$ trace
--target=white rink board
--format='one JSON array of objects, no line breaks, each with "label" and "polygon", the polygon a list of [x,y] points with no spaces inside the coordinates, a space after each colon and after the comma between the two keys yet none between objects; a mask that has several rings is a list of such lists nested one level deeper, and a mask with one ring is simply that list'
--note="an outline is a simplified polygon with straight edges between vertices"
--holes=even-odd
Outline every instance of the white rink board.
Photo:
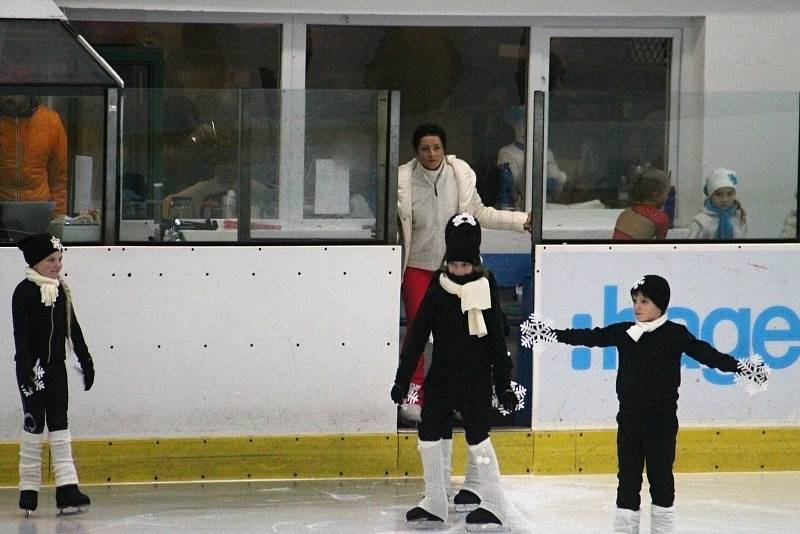
[{"label": "white rink board", "polygon": [[[71,247],[65,254],[63,273],[73,292],[76,311],[96,365],[96,382],[91,392],[84,392],[77,372],[70,372],[70,427],[77,438],[218,435],[262,435],[396,432],[396,409],[388,397],[398,358],[400,262],[400,248],[391,246],[209,246],[183,247]],[[5,361],[5,372],[0,373],[0,440],[17,440],[21,426],[21,408],[14,375],[11,297],[16,284],[23,278],[24,260],[17,248],[1,248],[0,257],[0,351]]]},{"label": "white rink board", "polygon": [[[534,309],[554,321],[557,328],[571,328],[576,315],[588,314],[592,327],[630,319],[617,315],[631,306],[629,288],[643,274],[660,274],[671,283],[670,318],[683,323],[719,349],[740,358],[755,352],[754,345],[763,344],[768,354],[762,354],[773,369],[768,391],[751,396],[731,381],[733,375],[683,367],[678,413],[681,426],[797,426],[800,422],[800,362],[796,361],[800,352],[800,286],[797,269],[800,246],[795,244],[747,245],[554,245],[536,247]],[[604,348],[590,349],[590,361],[583,358],[586,353],[573,353],[574,347],[556,343],[534,357],[533,429],[614,428],[618,404],[615,391],[616,348],[607,349],[607,369],[603,369]]]}]

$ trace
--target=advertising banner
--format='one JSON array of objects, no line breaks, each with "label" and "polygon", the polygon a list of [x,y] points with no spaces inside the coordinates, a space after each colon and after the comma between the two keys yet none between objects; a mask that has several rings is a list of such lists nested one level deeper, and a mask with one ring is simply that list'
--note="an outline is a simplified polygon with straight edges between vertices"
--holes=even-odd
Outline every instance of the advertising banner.
[{"label": "advertising banner", "polygon": [[[800,285],[797,272],[799,246],[795,244],[723,245],[549,245],[536,247],[534,310],[553,321],[556,328],[595,328],[623,321],[634,321],[629,288],[644,274],[659,274],[672,286],[667,318],[685,325],[694,335],[739,359],[758,354],[772,369],[768,390],[751,395],[733,381],[734,375],[707,368],[684,354],[678,413],[681,426],[798,426],[800,422],[800,364],[797,359],[800,352]],[[615,390],[617,351],[615,347],[598,348],[574,347],[557,343],[535,352],[533,371],[533,429],[614,428],[618,404]]]}]

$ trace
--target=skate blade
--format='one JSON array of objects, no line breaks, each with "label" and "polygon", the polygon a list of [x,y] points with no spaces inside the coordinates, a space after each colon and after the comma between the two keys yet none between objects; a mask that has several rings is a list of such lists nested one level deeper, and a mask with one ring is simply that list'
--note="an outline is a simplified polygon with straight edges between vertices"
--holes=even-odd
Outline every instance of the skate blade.
[{"label": "skate blade", "polygon": [[69,516],[80,515],[88,510],[89,505],[81,505],[79,506],[74,506],[59,508],[59,512],[56,516]]},{"label": "skate blade", "polygon": [[469,512],[473,511],[479,507],[479,503],[474,503],[476,504],[455,504],[455,510],[458,512]]},{"label": "skate blade", "polygon": [[32,517],[33,510],[29,510],[25,509],[26,510],[23,510],[24,516],[27,520],[28,519]]},{"label": "skate blade", "polygon": [[446,526],[445,522],[441,521],[437,521],[425,519],[419,519],[417,520],[407,521],[407,523],[412,529],[417,530],[437,530],[444,529]]},{"label": "skate blade", "polygon": [[466,531],[469,532],[492,533],[502,533],[511,532],[510,528],[500,524],[491,523],[471,524],[467,523],[466,526]]}]

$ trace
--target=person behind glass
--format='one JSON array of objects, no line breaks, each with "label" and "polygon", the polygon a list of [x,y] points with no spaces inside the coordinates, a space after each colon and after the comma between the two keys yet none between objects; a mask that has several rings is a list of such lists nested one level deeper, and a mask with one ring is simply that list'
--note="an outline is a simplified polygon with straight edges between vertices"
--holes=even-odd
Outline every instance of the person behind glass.
[{"label": "person behind glass", "polygon": [[737,197],[737,188],[739,179],[734,171],[722,168],[716,168],[706,177],[703,191],[707,198],[706,198],[702,212],[698,213],[689,225],[689,239],[711,239],[722,240],[741,239],[745,238],[747,233],[746,214]]},{"label": "person behind glass", "polygon": [[[165,197],[162,202],[162,213],[164,217],[175,217],[172,208],[176,197],[190,200],[189,214],[176,214],[180,217],[223,218],[238,218],[237,199],[239,191],[239,176],[240,172],[238,148],[235,133],[228,131],[217,132],[204,127],[198,130],[197,144],[205,150],[201,159],[205,162],[205,178],[177,193]],[[250,179],[251,216],[255,218],[260,217],[260,208],[267,205],[269,192],[266,187],[255,179]],[[227,195],[232,203],[230,213],[225,213],[225,199]]]},{"label": "person behind glass", "polygon": [[726,372],[738,372],[738,361],[731,356],[720,352],[704,341],[697,339],[684,325],[667,320],[667,309],[670,298],[670,286],[662,276],[648,274],[636,281],[630,289],[635,322],[619,322],[601,328],[553,330],[559,343],[592,347],[616,347],[619,355],[616,383],[616,392],[619,401],[617,443],[618,479],[614,533],[639,533],[640,497],[643,469],[646,465],[651,498],[651,533],[664,534],[674,532],[674,503],[675,493],[673,473],[678,426],[677,411],[678,390],[681,379],[681,360],[684,353],[705,365]]},{"label": "person behind glass", "polygon": [[[412,143],[417,157],[398,168],[398,211],[403,249],[403,278],[401,288],[408,331],[413,325],[417,311],[434,272],[439,268],[445,249],[445,243],[443,230],[448,219],[458,213],[467,212],[473,215],[484,228],[511,230],[521,232],[531,230],[531,213],[495,210],[491,207],[484,206],[476,189],[476,174],[466,162],[446,153],[447,139],[444,129],[434,124],[422,124],[413,133]],[[420,389],[424,376],[424,358],[420,357],[411,382],[417,393],[418,401],[407,406],[406,414],[411,420],[418,419],[419,409],[424,399],[424,390]]]},{"label": "person behind glass", "polygon": [[15,346],[16,375],[24,413],[20,447],[19,475],[20,479],[20,494],[19,507],[28,514],[36,509],[42,476],[41,455],[45,426],[49,433],[50,454],[56,489],[56,507],[64,513],[73,513],[85,509],[90,503],[90,499],[79,491],[77,475],[72,456],[70,431],[68,427],[68,385],[65,361],[67,342],[73,348],[82,369],[84,389],[88,391],[92,386],[95,374],[93,362],[74,311],[71,291],[59,275],[62,265],[63,248],[59,239],[49,234],[35,234],[22,239],[18,244],[28,265],[25,271],[25,279],[17,285],[12,298],[12,314]]},{"label": "person behind glass", "polygon": [[423,464],[425,495],[421,502],[405,515],[409,522],[442,523],[447,520],[448,509],[446,452],[442,443],[451,437],[453,412],[461,412],[472,467],[476,470],[472,475],[474,493],[481,504],[465,517],[468,529],[503,525],[506,513],[506,502],[501,488],[498,462],[490,439],[493,385],[500,402],[506,410],[513,411],[517,404],[517,398],[510,385],[511,362],[504,339],[502,312],[499,307],[498,290],[493,277],[481,267],[480,252],[481,228],[476,218],[466,212],[449,218],[445,230],[446,247],[443,266],[435,271],[403,348],[390,396],[395,403],[401,404],[406,396],[419,356],[432,333],[434,341],[432,359],[424,384],[426,395],[418,425],[418,447]]},{"label": "person behind glass", "polygon": [[670,185],[669,177],[662,169],[650,168],[636,176],[631,188],[631,205],[620,213],[616,221],[612,239],[617,240],[642,240],[665,239],[669,226],[669,217],[662,209],[667,198]]},{"label": "person behind glass", "polygon": [[40,103],[36,97],[21,95],[0,95],[0,201],[23,202],[55,202],[53,217],[66,215],[67,189],[67,141],[65,129],[58,113]]}]

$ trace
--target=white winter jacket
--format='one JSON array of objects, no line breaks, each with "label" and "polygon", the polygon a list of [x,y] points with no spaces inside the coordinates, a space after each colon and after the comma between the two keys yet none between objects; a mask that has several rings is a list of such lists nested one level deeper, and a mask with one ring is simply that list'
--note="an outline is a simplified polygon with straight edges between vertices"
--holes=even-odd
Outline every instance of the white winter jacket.
[{"label": "white winter jacket", "polygon": [[[491,207],[484,206],[476,189],[476,175],[468,164],[454,155],[447,155],[443,163],[451,166],[455,174],[458,191],[458,211],[452,215],[466,211],[474,216],[484,228],[525,232],[524,225],[527,220],[527,213],[497,210]],[[404,247],[403,262],[403,271],[407,265],[408,257],[407,252],[410,248],[412,237],[413,222],[412,203],[412,174],[415,167],[420,164],[416,158],[401,166],[398,170],[398,217],[402,234],[401,239]]]},{"label": "white winter jacket", "polygon": [[[693,220],[689,225],[689,239],[715,239],[716,234],[719,223],[719,216],[715,213],[705,208],[701,212],[697,214]],[[737,240],[746,238],[747,232],[747,226],[741,210],[736,210],[736,216],[731,218],[731,223],[733,230],[733,239]]]}]

